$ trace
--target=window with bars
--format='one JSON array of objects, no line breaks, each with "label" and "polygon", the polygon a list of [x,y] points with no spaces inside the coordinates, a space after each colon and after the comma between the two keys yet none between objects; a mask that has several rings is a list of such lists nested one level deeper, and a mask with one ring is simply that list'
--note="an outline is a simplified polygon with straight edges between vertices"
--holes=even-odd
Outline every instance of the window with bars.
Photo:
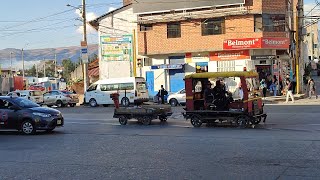
[{"label": "window with bars", "polygon": [[235,61],[218,61],[217,64],[217,72],[224,72],[235,71]]},{"label": "window with bars", "polygon": [[181,36],[181,24],[180,22],[177,22],[173,23],[168,23],[167,26],[167,38],[180,38]]},{"label": "window with bars", "polygon": [[203,20],[201,24],[202,24],[202,36],[212,35],[223,34],[224,32],[224,28],[225,24],[224,22],[224,18],[215,18],[213,19],[207,19]]},{"label": "window with bars", "polygon": [[255,27],[254,28],[255,32],[262,32],[260,31],[269,32],[282,32],[286,31],[285,24],[286,22],[286,18],[284,14],[263,14],[261,15],[255,15],[254,18],[255,18],[254,23]]},{"label": "window with bars", "polygon": [[144,66],[152,66],[152,58],[144,58]]},{"label": "window with bars", "polygon": [[140,31],[148,31],[153,29],[153,28],[152,24],[141,24],[140,27]]}]

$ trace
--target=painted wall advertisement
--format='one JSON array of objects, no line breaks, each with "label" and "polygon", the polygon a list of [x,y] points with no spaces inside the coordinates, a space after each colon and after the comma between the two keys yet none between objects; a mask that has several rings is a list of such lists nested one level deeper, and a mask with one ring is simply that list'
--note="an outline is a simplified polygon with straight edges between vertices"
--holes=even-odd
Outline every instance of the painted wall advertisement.
[{"label": "painted wall advertisement", "polygon": [[102,60],[107,61],[132,61],[132,50],[133,48],[132,43],[133,39],[132,35],[124,35],[120,36],[101,36],[100,38],[101,46]]}]

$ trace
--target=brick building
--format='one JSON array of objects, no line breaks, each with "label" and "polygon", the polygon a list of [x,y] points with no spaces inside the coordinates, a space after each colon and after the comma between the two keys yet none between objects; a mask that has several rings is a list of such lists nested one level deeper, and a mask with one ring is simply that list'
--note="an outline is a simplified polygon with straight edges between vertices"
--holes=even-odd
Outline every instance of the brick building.
[{"label": "brick building", "polygon": [[172,92],[176,92],[184,87],[183,77],[187,74],[201,72],[207,72],[257,70],[263,79],[267,73],[283,75],[289,73],[291,61],[289,47],[291,43],[290,38],[291,34],[289,33],[292,25],[292,6],[289,0],[280,0],[276,1],[266,0],[231,0],[210,2],[208,1],[180,1],[173,4],[174,0],[166,0],[159,3],[149,0],[140,0],[139,3],[133,3],[133,10],[138,16],[138,51],[139,55],[144,56],[142,70],[146,77],[149,88],[149,92],[156,92],[162,83],[166,89]]}]

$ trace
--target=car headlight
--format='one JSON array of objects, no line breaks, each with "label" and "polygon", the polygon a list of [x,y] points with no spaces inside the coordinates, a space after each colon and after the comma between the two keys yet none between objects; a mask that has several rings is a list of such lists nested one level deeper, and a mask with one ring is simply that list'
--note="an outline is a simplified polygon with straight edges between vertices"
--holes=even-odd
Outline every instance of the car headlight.
[{"label": "car headlight", "polygon": [[43,117],[51,117],[51,115],[50,114],[42,113],[38,113],[34,112],[33,115]]}]

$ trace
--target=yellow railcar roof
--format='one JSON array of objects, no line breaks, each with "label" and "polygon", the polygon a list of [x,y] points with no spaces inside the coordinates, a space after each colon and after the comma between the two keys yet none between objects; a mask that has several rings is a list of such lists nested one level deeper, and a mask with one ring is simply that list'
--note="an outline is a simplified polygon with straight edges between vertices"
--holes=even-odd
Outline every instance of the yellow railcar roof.
[{"label": "yellow railcar roof", "polygon": [[249,72],[243,71],[236,71],[232,72],[210,72],[200,73],[196,73],[189,75],[185,76],[186,79],[193,78],[211,78],[228,77],[258,77],[258,73],[253,71],[247,71]]}]

